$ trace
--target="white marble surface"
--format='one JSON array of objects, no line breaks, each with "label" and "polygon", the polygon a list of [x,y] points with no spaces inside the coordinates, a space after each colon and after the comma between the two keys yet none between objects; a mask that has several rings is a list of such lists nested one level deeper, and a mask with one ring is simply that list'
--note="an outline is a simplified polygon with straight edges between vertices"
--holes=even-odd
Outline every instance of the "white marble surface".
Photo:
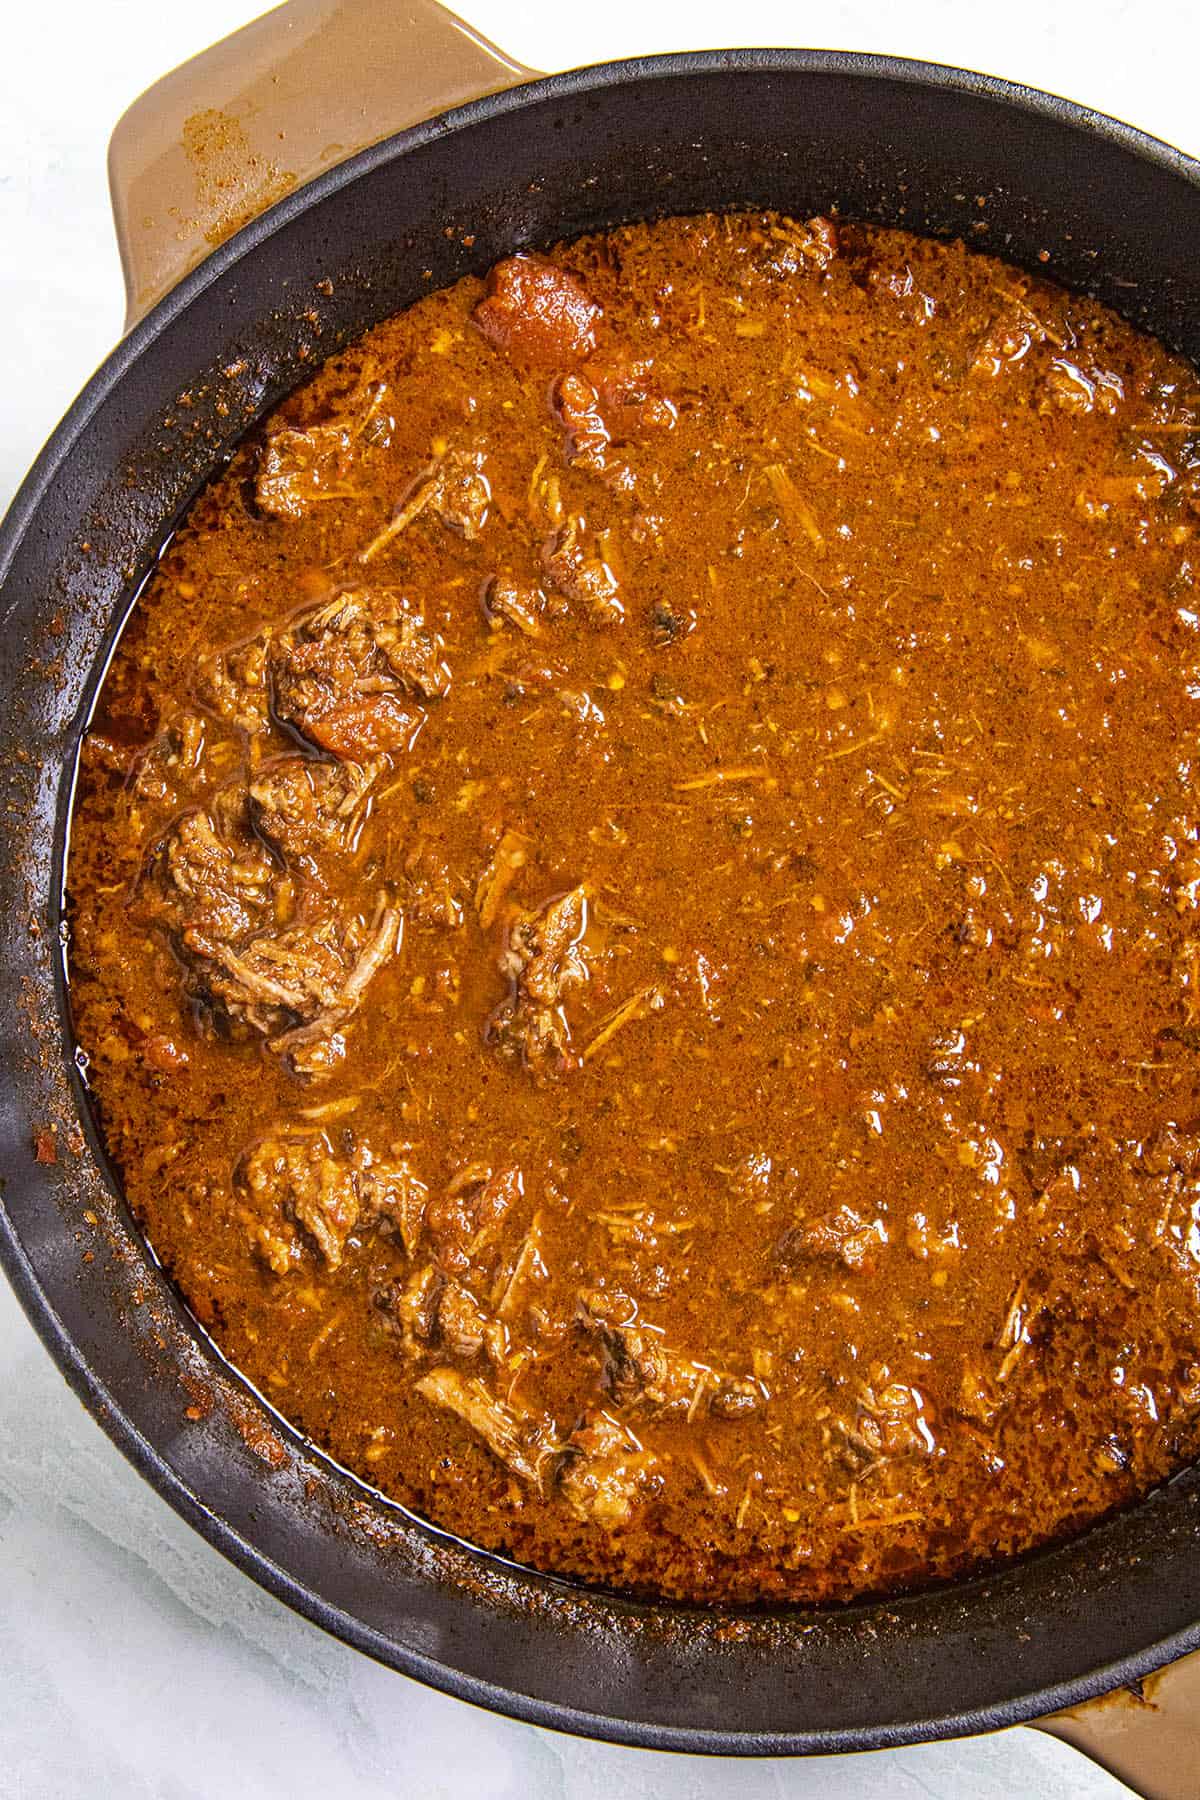
[{"label": "white marble surface", "polygon": [[[663,1757],[571,1741],[477,1712],[376,1667],[299,1620],[222,1561],[139,1482],[69,1394],[0,1282],[0,1796],[57,1800],[209,1800],[209,1796],[471,1796],[473,1800],[587,1800],[619,1789],[627,1800],[758,1800],[782,1794],[983,1800],[1035,1794],[1049,1800],[1105,1800],[1128,1791],[1057,1743],[1028,1731],[867,1757],[747,1764]],[[0,505],[5,503],[50,427],[120,330],[121,286],[109,225],[104,169],[106,135],[123,106],[159,73],[259,11],[252,0],[214,0],[189,9],[169,0],[48,0],[4,9],[0,86],[0,324],[6,352],[0,391]],[[1195,0],[1062,0],[1052,9],[1042,0],[910,0],[904,7],[831,0],[810,9],[769,0],[741,0],[736,10],[704,0],[611,0],[587,10],[555,0],[467,0],[461,10],[519,59],[546,68],[690,45],[797,43],[893,51],[995,71],[1097,104],[1195,152],[1200,146],[1195,82],[1200,26]]]}]

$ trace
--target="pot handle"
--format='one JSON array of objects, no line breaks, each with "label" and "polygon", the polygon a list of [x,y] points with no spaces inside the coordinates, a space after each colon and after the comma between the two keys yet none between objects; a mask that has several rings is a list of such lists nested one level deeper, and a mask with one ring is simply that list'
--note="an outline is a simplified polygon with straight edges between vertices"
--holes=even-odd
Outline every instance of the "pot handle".
[{"label": "pot handle", "polygon": [[531,78],[538,73],[518,64],[433,0],[288,0],[165,76],[136,100],[119,120],[110,142],[107,173],[126,289],[127,329],[208,253],[286,193],[371,144],[458,104]]},{"label": "pot handle", "polygon": [[1083,1705],[1036,1720],[1034,1727],[1064,1740],[1122,1781],[1144,1800],[1196,1800],[1200,1792],[1200,1651],[1175,1661],[1134,1689],[1122,1688]]}]

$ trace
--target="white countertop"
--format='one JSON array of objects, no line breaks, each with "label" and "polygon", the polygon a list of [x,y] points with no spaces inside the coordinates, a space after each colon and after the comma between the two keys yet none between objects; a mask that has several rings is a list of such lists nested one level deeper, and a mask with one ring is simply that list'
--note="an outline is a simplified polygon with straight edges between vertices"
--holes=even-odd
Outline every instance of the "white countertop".
[{"label": "white countertop", "polygon": [[[1025,1730],[959,1743],[815,1762],[716,1762],[590,1745],[483,1714],[377,1667],[300,1620],[225,1563],[137,1478],[71,1396],[0,1280],[0,1796],[34,1800],[192,1800],[414,1795],[495,1800],[596,1800],[618,1789],[625,1800],[762,1800],[786,1794],[968,1800],[1109,1800],[1128,1791],[1055,1741]],[[7,353],[0,395],[0,503],[3,507],[51,426],[120,333],[121,283],[110,227],[104,169],[106,137],[122,108],[159,74],[263,9],[251,0],[214,0],[188,9],[166,0],[48,0],[7,10],[0,73],[0,324]],[[1042,0],[912,0],[903,8],[836,0],[808,9],[771,0],[741,0],[736,9],[699,0],[611,0],[586,10],[555,0],[468,0],[459,10],[517,59],[549,70],[626,54],[739,42],[885,50],[983,69],[1064,93],[1130,120],[1193,152],[1200,151],[1196,89],[1200,20],[1195,0],[1061,0],[1053,9]]]}]

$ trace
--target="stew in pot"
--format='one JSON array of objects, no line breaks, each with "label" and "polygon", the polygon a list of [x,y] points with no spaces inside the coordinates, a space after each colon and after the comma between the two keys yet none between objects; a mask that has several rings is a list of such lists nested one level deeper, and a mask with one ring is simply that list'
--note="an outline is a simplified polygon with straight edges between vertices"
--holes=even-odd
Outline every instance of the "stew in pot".
[{"label": "stew in pot", "polygon": [[634,1591],[704,1601],[843,1600],[977,1567],[1083,1526],[1200,1453],[1200,390],[1196,372],[1101,307],[968,248],[849,223],[758,215],[667,219],[525,256],[424,299],[333,357],[267,419],[196,501],[130,616],[85,740],[69,867],[74,1021],[108,1146],[153,1245],[222,1349],[289,1419],[370,1483],[446,1529],[540,1567]]}]

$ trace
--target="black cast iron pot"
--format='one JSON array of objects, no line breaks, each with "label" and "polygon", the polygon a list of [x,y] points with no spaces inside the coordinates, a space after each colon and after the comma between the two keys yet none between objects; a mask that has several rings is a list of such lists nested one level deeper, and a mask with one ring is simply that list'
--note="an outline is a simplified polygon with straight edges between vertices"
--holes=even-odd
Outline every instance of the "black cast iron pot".
[{"label": "black cast iron pot", "polygon": [[[521,247],[664,212],[772,206],[803,217],[826,210],[970,241],[1092,294],[1200,362],[1200,165],[1133,130],[1057,99],[958,71],[883,58],[798,51],[735,51],[617,64],[514,86],[390,137],[293,190],[208,256],[137,323],[69,411],[24,484],[0,533],[0,770],[4,808],[0,988],[5,1078],[0,1096],[0,1258],[31,1319],[76,1392],[142,1474],[214,1545],[288,1604],[364,1651],[435,1686],[528,1720],[639,1745],[727,1753],[827,1752],[897,1744],[1025,1721],[1137,1679],[1200,1643],[1200,1480],[1194,1470],[1078,1539],[984,1578],[845,1610],[723,1615],[627,1603],[512,1567],[446,1539],[380,1499],[303,1442],[221,1363],[156,1266],[114,1187],[90,1123],[68,1033],[61,939],[63,840],[80,729],[130,599],[189,500],[251,421],[341,343],[424,293]],[[238,104],[272,56],[318,113],[347,73],[328,52],[338,9],[317,1],[284,9],[226,46],[224,69],[251,67],[227,105],[228,141],[198,141],[182,95],[196,71],[171,78],[154,180],[194,183],[196,244],[236,223],[214,168],[237,154]],[[468,92],[519,74],[426,2],[401,18],[423,50],[418,84],[466,59]],[[119,219],[134,292],[166,285],[170,259],[137,239],[154,210],[127,172],[129,141],[117,157]],[[413,108],[413,67],[392,66],[375,32],[376,73]],[[308,173],[251,156],[261,199]],[[306,45],[326,72],[298,83]]]}]

